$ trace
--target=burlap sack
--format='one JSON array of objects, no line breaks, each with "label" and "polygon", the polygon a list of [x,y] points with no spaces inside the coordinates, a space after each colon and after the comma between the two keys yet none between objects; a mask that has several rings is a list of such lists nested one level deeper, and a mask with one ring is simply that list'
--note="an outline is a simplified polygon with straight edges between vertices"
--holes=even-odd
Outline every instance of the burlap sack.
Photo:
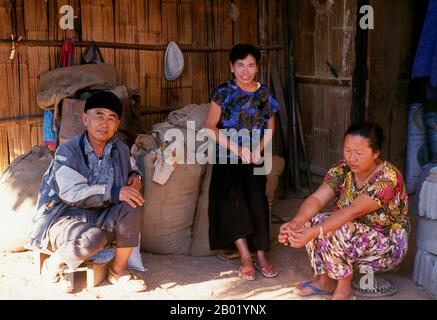
[{"label": "burlap sack", "polygon": [[34,147],[29,151],[13,161],[0,178],[0,198],[2,201],[0,213],[0,251],[19,251],[23,250],[23,246],[29,242],[29,236],[31,221],[33,216],[36,211],[37,197],[42,177],[52,161],[53,155],[45,144]]},{"label": "burlap sack", "polygon": [[197,203],[196,211],[192,234],[192,241],[190,251],[191,256],[204,256],[215,255],[219,253],[219,250],[211,250],[209,244],[209,218],[208,214],[209,210],[209,189],[211,180],[213,165],[207,165],[204,175],[202,177],[202,182],[199,197]]},{"label": "burlap sack", "polygon": [[41,109],[55,109],[55,120],[58,116],[58,105],[64,98],[74,96],[80,90],[107,90],[113,88],[117,85],[117,74],[115,66],[108,64],[88,64],[86,65],[79,65],[56,69],[43,72],[39,75],[37,94],[37,103]]},{"label": "burlap sack", "polygon": [[[195,139],[196,132],[203,128],[209,110],[210,104],[196,105],[192,104],[171,112],[168,116],[165,122],[159,123],[153,125],[152,131],[156,136],[160,144],[164,143],[164,136],[169,129],[178,129],[182,134],[185,140],[183,141],[188,141],[187,135],[192,135],[193,139]],[[195,152],[204,142],[195,140],[193,147],[186,149],[191,152]],[[187,127],[187,121],[191,121],[190,127]]]},{"label": "burlap sack", "polygon": [[203,128],[210,106],[210,103],[199,105],[191,104],[179,109],[173,111],[166,117],[166,122],[179,127],[187,128],[187,121],[193,121],[195,126],[195,130],[197,131]]},{"label": "burlap sack", "polygon": [[154,135],[146,134],[139,134],[131,148],[131,154],[134,159],[137,160],[138,156],[142,153],[147,152],[145,153],[150,153],[150,152],[158,147],[156,140],[153,136]]},{"label": "burlap sack", "polygon": [[165,185],[160,185],[152,181],[154,170],[154,162],[157,156],[152,153],[146,153],[138,156],[138,168],[144,172],[144,197],[145,201],[144,205],[143,222],[141,237],[141,249],[152,253],[161,254],[188,254],[191,246],[191,236],[195,210],[200,187],[201,177],[204,170],[204,166],[198,165],[192,165],[178,164],[175,170]]}]

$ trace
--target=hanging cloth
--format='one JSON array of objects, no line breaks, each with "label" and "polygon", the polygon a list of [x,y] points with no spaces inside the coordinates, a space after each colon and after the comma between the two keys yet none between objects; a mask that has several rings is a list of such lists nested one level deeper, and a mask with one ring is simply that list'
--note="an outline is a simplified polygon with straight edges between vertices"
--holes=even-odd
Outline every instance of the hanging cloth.
[{"label": "hanging cloth", "polygon": [[104,63],[104,60],[99,48],[97,46],[93,40],[88,46],[85,51],[82,55],[81,63],[84,64],[99,64]]},{"label": "hanging cloth", "polygon": [[58,67],[64,67],[71,66],[75,64],[75,56],[74,58],[75,52],[75,47],[74,42],[70,39],[65,39],[61,47],[60,51]]},{"label": "hanging cloth", "polygon": [[437,25],[437,0],[430,0],[426,17],[423,27],[418,48],[416,54],[412,72],[412,78],[426,77],[430,77],[430,83],[434,88],[437,87],[437,31],[436,33]]},{"label": "hanging cloth", "polygon": [[[58,132],[60,132],[60,121],[57,125],[54,121],[54,110],[44,110],[43,133],[43,143],[48,145],[49,149],[54,152],[56,150],[58,143]],[[75,64],[75,47],[74,42],[70,39],[65,39],[61,47],[57,67],[58,68],[70,66]]]}]

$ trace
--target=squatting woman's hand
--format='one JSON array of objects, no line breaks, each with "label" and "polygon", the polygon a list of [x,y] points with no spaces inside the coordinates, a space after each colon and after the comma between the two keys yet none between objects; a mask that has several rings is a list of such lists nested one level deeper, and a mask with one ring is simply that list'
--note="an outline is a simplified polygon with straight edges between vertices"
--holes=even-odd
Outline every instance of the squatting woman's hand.
[{"label": "squatting woman's hand", "polygon": [[290,231],[288,239],[291,246],[296,248],[300,248],[304,247],[307,243],[314,239],[318,236],[318,230],[312,227],[308,228],[303,228],[295,230]]}]

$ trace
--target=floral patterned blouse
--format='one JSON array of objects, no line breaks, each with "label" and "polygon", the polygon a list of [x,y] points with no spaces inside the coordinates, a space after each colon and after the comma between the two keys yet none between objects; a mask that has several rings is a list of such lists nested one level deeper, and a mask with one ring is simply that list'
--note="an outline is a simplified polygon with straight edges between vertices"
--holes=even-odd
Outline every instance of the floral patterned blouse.
[{"label": "floral patterned blouse", "polygon": [[[267,127],[268,120],[272,117],[274,113],[278,111],[280,107],[279,103],[274,99],[268,87],[261,84],[257,90],[253,92],[248,92],[241,89],[234,80],[229,80],[216,88],[211,96],[211,100],[218,104],[221,108],[222,112],[220,120],[217,126],[220,129],[236,129],[237,131],[243,129],[248,129],[252,135],[257,134],[262,138]],[[243,139],[238,136],[238,144],[242,146]]]},{"label": "floral patterned blouse", "polygon": [[362,188],[358,188],[355,182],[352,171],[345,160],[341,160],[332,167],[325,176],[324,180],[334,191],[337,197],[336,202],[332,208],[333,212],[348,206],[360,195],[365,194],[377,202],[380,208],[373,212],[367,214],[358,218],[359,221],[388,236],[392,235],[394,228],[402,228],[409,232],[410,226],[408,215],[408,197],[402,176],[396,167],[385,161],[383,167],[369,180],[364,184]]}]

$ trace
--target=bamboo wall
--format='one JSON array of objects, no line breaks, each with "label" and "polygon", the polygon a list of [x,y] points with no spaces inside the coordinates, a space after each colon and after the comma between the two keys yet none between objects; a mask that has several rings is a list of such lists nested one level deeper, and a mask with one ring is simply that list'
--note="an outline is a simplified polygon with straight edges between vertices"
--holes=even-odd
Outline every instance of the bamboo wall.
[{"label": "bamboo wall", "polygon": [[[66,3],[73,6],[81,22],[83,41],[154,45],[162,46],[158,49],[147,50],[101,48],[106,63],[115,64],[120,84],[139,89],[141,97],[140,105],[145,107],[172,106],[181,106],[191,103],[203,103],[208,101],[209,94],[213,88],[230,77],[228,59],[228,49],[215,51],[210,48],[229,47],[238,42],[259,43],[261,38],[263,45],[286,45],[287,40],[286,25],[286,1],[238,0],[233,1],[240,11],[239,19],[234,23],[229,17],[230,0],[57,0],[34,0],[18,1],[0,0],[0,39],[9,39],[11,33],[22,36],[27,40],[62,40],[66,37],[78,38],[74,31],[59,29],[59,8]],[[36,104],[36,92],[39,73],[56,68],[59,47],[21,45],[18,49],[14,61],[9,61],[10,43],[0,41],[0,173],[15,158],[42,141],[42,112]],[[173,81],[167,81],[163,75],[164,47],[172,40],[188,49],[184,52],[185,68],[181,77]],[[267,74],[268,62],[277,61],[283,81],[285,72],[284,66],[285,50],[265,52],[261,72]],[[144,119],[145,126],[161,121],[165,115],[151,115]],[[191,51],[189,47],[207,47],[205,51]],[[76,47],[76,61],[80,61],[81,47]]]},{"label": "bamboo wall", "polygon": [[[292,2],[293,40],[293,51],[295,56],[299,98],[303,119],[303,126],[307,145],[309,149],[309,154],[312,171],[323,176],[327,169],[342,157],[342,149],[343,135],[349,124],[351,115],[352,75],[354,70],[355,56],[354,46],[356,18],[356,0],[328,0],[324,1],[312,0],[297,0]],[[326,62],[327,61],[336,68],[339,76],[337,79],[331,72]]]}]

